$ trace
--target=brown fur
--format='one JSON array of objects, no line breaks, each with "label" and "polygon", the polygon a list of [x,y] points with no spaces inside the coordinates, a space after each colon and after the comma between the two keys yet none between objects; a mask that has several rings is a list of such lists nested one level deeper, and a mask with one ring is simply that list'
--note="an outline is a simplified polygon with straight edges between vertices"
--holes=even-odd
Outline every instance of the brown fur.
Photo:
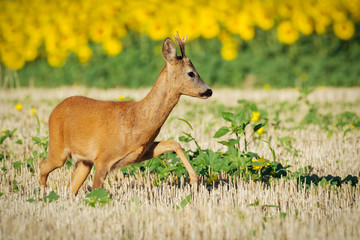
[{"label": "brown fur", "polygon": [[[172,110],[178,102],[181,95],[186,95],[205,98],[211,96],[211,91],[199,76],[191,62],[188,58],[177,59],[176,48],[168,37],[163,43],[163,56],[167,63],[161,72],[154,86],[145,98],[138,102],[127,101],[121,102],[101,101],[79,96],[69,97],[55,107],[49,118],[49,152],[47,157],[40,165],[40,185],[45,186],[48,174],[55,169],[64,165],[67,158],[77,160],[70,184],[71,190],[76,194],[88,175],[94,163],[96,163],[96,169],[93,184],[93,189],[102,187],[104,180],[111,169],[123,167],[127,165],[140,162],[170,151],[176,152],[184,164],[190,176],[190,184],[198,183],[198,177],[185,156],[179,144],[173,140],[168,141],[154,142],[162,126]],[[188,72],[193,72],[196,77],[190,78]]]}]

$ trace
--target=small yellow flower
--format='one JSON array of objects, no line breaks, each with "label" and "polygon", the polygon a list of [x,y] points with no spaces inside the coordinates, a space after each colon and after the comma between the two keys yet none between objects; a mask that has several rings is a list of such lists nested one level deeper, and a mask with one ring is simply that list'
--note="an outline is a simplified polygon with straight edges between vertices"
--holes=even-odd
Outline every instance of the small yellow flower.
[{"label": "small yellow flower", "polygon": [[1,128],[0,132],[2,133],[6,131],[6,129],[5,128]]},{"label": "small yellow flower", "polygon": [[19,104],[16,104],[15,108],[17,111],[21,111],[22,109],[22,104],[18,103]]},{"label": "small yellow flower", "polygon": [[252,117],[251,121],[259,121],[260,117],[260,113],[258,112],[254,112],[252,113]]},{"label": "small yellow flower", "polygon": [[124,96],[120,95],[119,94],[118,98],[121,102],[122,101],[126,98]]},{"label": "small yellow flower", "polygon": [[264,127],[262,127],[256,131],[260,136],[264,131]]},{"label": "small yellow flower", "polygon": [[[264,162],[268,160],[264,159],[264,157],[260,157],[262,158],[254,159],[253,157],[252,162]],[[258,170],[264,167],[265,166],[252,166],[254,170]],[[267,166],[271,164],[267,163],[266,163]]]},{"label": "small yellow flower", "polygon": [[263,87],[263,88],[265,91],[269,91],[271,88],[272,87],[268,84],[265,84]]},{"label": "small yellow flower", "polygon": [[32,108],[30,112],[31,112],[32,115],[36,114],[36,109],[34,108]]},{"label": "small yellow flower", "polygon": [[352,128],[356,127],[352,124],[347,124]]}]

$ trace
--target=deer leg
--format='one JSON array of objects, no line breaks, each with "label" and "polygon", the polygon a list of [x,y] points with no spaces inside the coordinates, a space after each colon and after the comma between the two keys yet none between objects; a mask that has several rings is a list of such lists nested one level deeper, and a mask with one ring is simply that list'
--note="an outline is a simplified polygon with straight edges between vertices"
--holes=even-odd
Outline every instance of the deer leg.
[{"label": "deer leg", "polygon": [[93,184],[92,189],[102,188],[103,186],[104,181],[110,169],[109,168],[106,164],[104,164],[100,161],[96,161],[96,167]]},{"label": "deer leg", "polygon": [[158,156],[163,153],[168,152],[175,152],[179,157],[183,163],[190,177],[190,183],[191,185],[196,184],[198,184],[198,177],[185,155],[179,143],[175,141],[171,140],[167,140],[169,141],[154,142],[150,147],[141,160],[142,161]]},{"label": "deer leg", "polygon": [[75,166],[75,169],[72,175],[71,180],[68,185],[68,186],[75,195],[77,194],[79,189],[89,174],[92,168],[93,164],[92,162],[86,161],[78,161]]},{"label": "deer leg", "polygon": [[40,163],[40,182],[39,180],[40,185],[45,187],[46,186],[47,176],[48,178],[49,173],[58,168],[61,167],[65,164],[67,156],[66,158],[65,154],[61,154],[58,156],[54,156],[54,154],[50,150],[46,159]]}]

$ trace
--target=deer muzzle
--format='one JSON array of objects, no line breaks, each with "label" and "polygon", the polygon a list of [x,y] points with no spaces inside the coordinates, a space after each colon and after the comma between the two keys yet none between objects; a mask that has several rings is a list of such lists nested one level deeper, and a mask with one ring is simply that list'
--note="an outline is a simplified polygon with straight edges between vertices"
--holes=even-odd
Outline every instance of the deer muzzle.
[{"label": "deer muzzle", "polygon": [[205,99],[212,96],[212,92],[213,93],[211,89],[209,87],[205,92],[201,93],[200,92],[200,97]]}]

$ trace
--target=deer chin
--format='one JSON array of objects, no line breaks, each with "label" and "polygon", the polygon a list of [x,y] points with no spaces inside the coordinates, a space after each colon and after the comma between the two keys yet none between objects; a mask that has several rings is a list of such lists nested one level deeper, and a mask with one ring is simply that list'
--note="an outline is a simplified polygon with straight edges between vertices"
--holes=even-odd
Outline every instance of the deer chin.
[{"label": "deer chin", "polygon": [[204,92],[203,93],[199,93],[200,98],[205,99],[206,99],[212,96],[212,92],[213,93],[211,89],[210,88],[208,89]]}]

